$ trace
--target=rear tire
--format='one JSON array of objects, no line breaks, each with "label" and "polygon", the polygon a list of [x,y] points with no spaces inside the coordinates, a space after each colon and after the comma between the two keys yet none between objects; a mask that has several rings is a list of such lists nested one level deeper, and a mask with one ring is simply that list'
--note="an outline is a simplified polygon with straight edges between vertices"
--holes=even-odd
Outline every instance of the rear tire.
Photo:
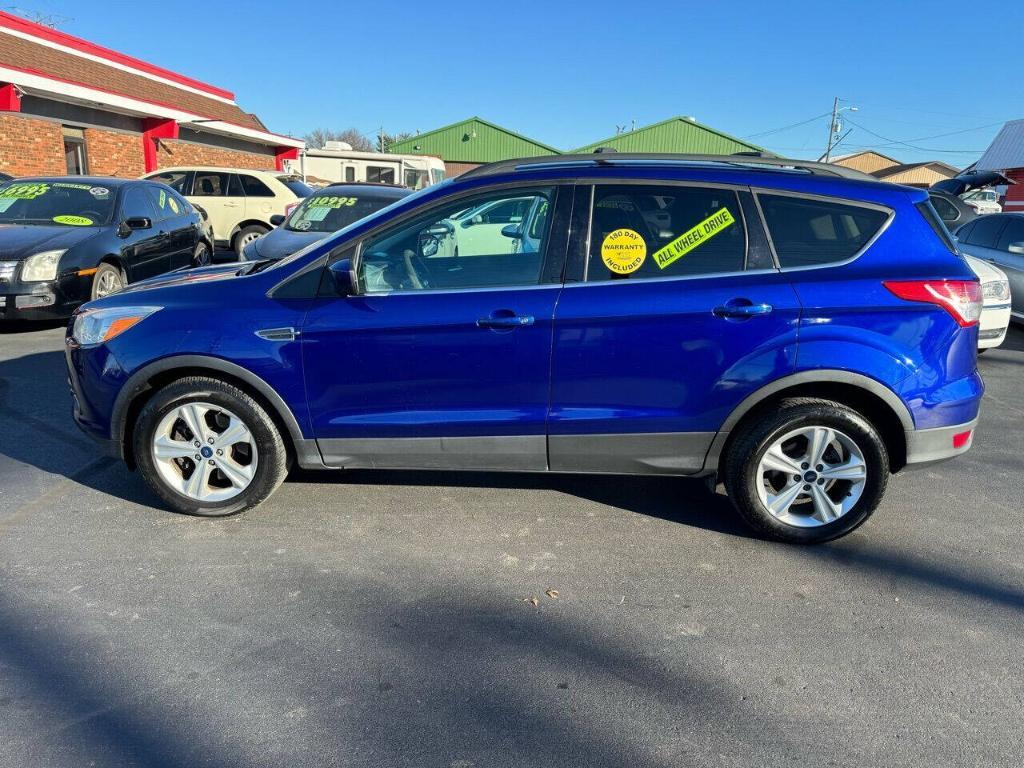
[{"label": "rear tire", "polygon": [[232,242],[233,249],[240,257],[245,247],[250,243],[267,233],[268,229],[259,225],[250,225],[240,230],[235,236]]},{"label": "rear tire", "polygon": [[832,401],[807,398],[786,399],[757,420],[746,425],[731,446],[725,460],[725,486],[732,503],[745,522],[762,535],[782,542],[810,544],[825,542],[845,535],[861,525],[880,504],[889,479],[890,467],[886,446],[873,426],[858,412]]},{"label": "rear tire", "polygon": [[182,513],[205,516],[224,516],[257,506],[269,497],[284,480],[287,472],[287,451],[281,436],[267,411],[247,393],[228,383],[208,377],[188,377],[161,389],[147,403],[140,414],[133,435],[134,455],[143,478],[168,506]]}]

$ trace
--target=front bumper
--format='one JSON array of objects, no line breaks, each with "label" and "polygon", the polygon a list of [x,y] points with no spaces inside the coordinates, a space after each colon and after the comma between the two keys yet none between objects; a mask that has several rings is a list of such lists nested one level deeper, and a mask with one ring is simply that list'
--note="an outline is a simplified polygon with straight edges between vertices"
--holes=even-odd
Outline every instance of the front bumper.
[{"label": "front bumper", "polygon": [[91,277],[74,273],[60,276],[56,280],[24,283],[18,280],[10,281],[6,280],[0,281],[0,320],[48,321],[68,318],[78,306],[87,300],[91,287]]},{"label": "front bumper", "polygon": [[952,458],[966,452],[972,446],[978,419],[976,418],[969,422],[957,425],[927,429],[906,431],[906,446],[907,450],[906,461],[907,466],[930,464]]},{"label": "front bumper", "polygon": [[1009,303],[984,305],[979,324],[979,340],[978,345],[979,349],[997,348],[1005,339],[1011,316],[1011,307]]}]

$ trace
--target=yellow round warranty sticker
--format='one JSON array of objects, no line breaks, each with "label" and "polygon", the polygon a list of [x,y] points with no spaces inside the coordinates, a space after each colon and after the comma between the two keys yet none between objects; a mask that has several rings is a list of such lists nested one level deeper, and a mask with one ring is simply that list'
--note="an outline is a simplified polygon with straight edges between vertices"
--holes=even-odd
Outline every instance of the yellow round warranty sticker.
[{"label": "yellow round warranty sticker", "polygon": [[623,228],[614,231],[607,235],[602,242],[601,252],[602,259],[607,268],[613,273],[625,275],[636,271],[645,261],[647,254],[647,246],[642,236],[634,230]]},{"label": "yellow round warranty sticker", "polygon": [[51,220],[58,223],[75,226],[90,226],[94,224],[93,220],[86,217],[74,215],[60,215],[55,217]]}]

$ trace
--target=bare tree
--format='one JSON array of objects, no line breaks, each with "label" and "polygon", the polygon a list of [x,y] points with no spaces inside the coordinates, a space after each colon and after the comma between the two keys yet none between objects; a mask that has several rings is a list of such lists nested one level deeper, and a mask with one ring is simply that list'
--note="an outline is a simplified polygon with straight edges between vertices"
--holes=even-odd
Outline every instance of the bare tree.
[{"label": "bare tree", "polygon": [[353,150],[371,152],[375,150],[375,142],[354,128],[350,128],[343,130],[333,130],[321,128],[317,128],[306,134],[303,138],[310,149],[322,149],[326,141],[340,141],[348,143]]},{"label": "bare tree", "polygon": [[376,138],[376,151],[381,152],[390,152],[393,144],[409,138],[413,135],[411,132],[399,132],[395,134],[386,134],[388,133],[379,134]]}]

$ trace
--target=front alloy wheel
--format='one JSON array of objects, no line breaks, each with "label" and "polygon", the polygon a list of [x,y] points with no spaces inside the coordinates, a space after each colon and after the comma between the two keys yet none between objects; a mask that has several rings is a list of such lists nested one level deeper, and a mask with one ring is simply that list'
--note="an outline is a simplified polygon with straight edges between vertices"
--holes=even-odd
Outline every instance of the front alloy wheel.
[{"label": "front alloy wheel", "polygon": [[225,381],[203,376],[195,376],[182,379],[156,391],[140,412],[133,434],[133,455],[146,482],[171,508],[189,514],[215,516],[230,514],[259,505],[282,483],[287,471],[288,454],[283,439],[267,410],[248,393]]},{"label": "front alloy wheel", "polygon": [[258,466],[258,450],[250,430],[239,417],[227,410],[206,402],[190,402],[167,413],[159,423],[151,442],[157,470],[168,485],[191,499],[205,503],[226,501],[243,492],[252,481]]}]

